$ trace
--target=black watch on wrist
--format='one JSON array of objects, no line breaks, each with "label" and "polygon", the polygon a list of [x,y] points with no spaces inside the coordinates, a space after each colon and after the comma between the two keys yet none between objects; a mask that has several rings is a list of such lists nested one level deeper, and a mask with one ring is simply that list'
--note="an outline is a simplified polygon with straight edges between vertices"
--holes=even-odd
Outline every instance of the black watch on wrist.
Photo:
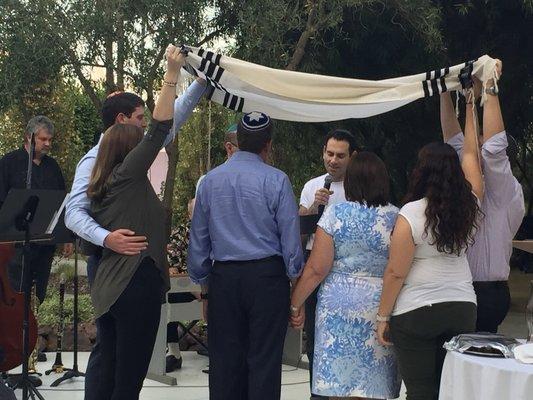
[{"label": "black watch on wrist", "polygon": [[208,293],[201,293],[200,296],[201,299],[204,300],[208,300]]}]

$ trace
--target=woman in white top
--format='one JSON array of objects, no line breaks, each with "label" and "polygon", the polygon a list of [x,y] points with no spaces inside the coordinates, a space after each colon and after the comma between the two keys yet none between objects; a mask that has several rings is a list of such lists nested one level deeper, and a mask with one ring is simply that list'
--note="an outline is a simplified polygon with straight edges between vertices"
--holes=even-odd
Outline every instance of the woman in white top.
[{"label": "woman in white top", "polygon": [[470,98],[466,106],[465,142],[462,162],[452,147],[443,143],[430,143],[420,150],[417,163],[411,176],[406,203],[400,211],[391,239],[389,259],[385,272],[381,300],[377,317],[378,322],[377,335],[381,345],[394,345],[398,360],[401,374],[406,386],[408,400],[438,400],[440,378],[445,352],[442,348],[443,343],[458,334],[475,331],[476,317],[476,299],[465,251],[472,241],[479,216],[479,203],[483,195],[483,185],[474,126],[472,103]]}]

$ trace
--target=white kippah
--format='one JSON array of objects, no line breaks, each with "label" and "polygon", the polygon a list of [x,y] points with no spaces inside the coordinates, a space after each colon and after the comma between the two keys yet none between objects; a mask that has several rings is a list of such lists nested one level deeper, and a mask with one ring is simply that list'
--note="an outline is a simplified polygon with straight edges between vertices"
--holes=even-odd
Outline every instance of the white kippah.
[{"label": "white kippah", "polygon": [[254,111],[243,115],[241,123],[244,128],[249,131],[257,131],[262,130],[266,128],[270,125],[270,117],[262,112]]}]

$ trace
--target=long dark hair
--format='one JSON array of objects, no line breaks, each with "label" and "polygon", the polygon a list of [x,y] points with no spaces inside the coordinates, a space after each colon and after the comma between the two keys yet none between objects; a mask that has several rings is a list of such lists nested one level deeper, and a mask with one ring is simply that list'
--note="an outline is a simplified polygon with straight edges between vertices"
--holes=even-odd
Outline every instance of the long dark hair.
[{"label": "long dark hair", "polygon": [[87,195],[92,201],[100,202],[104,197],[108,188],[108,182],[114,167],[123,162],[126,155],[143,139],[143,132],[142,128],[128,124],[115,124],[106,130],[100,143],[98,152],[91,176],[87,191]]},{"label": "long dark hair", "polygon": [[344,180],[344,185],[345,195],[347,200],[366,204],[367,206],[372,207],[384,206],[388,204],[390,198],[389,194],[390,190],[389,176],[384,162],[375,154],[371,152],[364,151],[360,153],[354,153],[351,157],[346,172]]},{"label": "long dark hair", "polygon": [[425,198],[427,199],[425,233],[431,232],[434,241],[430,244],[436,245],[438,252],[460,255],[462,250],[473,244],[473,236],[478,226],[478,219],[480,212],[476,197],[472,192],[471,184],[466,180],[456,151],[449,145],[438,141],[425,146],[419,151],[417,163],[412,173],[409,184],[409,189],[405,199],[405,203]]}]

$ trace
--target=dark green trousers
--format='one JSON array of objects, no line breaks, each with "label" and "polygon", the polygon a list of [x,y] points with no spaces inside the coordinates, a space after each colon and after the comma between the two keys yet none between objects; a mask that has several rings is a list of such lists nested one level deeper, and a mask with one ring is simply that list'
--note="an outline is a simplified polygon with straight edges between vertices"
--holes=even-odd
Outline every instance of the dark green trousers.
[{"label": "dark green trousers", "polygon": [[407,313],[391,317],[390,328],[391,337],[398,359],[400,371],[407,390],[407,400],[438,400],[441,373],[446,351],[442,348],[443,344],[454,336],[463,333],[470,333],[475,331],[476,323],[476,305],[468,302],[444,302],[416,309]]}]

